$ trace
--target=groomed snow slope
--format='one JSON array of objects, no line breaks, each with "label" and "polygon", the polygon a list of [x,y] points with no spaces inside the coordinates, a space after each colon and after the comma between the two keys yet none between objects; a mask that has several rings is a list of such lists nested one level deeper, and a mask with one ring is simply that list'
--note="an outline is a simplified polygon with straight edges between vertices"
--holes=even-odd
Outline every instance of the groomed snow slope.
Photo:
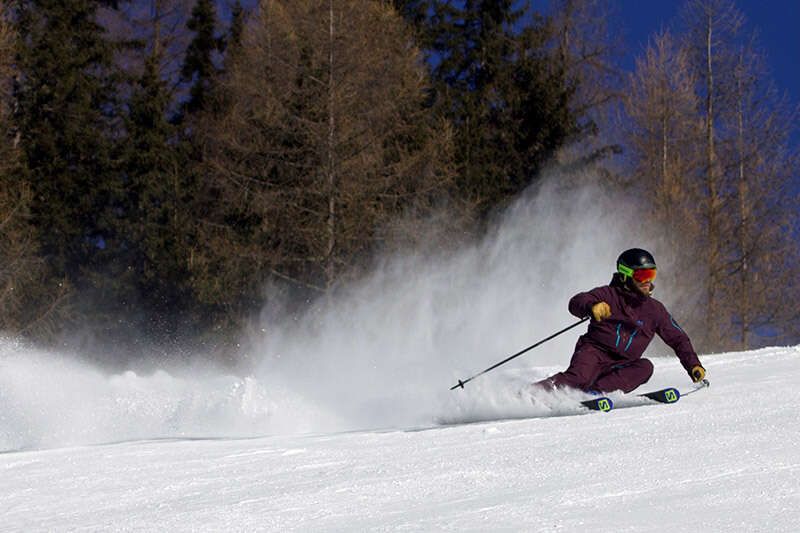
[{"label": "groomed snow slope", "polygon": [[[800,530],[800,414],[800,347],[703,356],[712,386],[669,406],[658,405],[571,416],[485,421],[443,426],[242,439],[150,440],[78,447],[9,452],[0,454],[0,531],[114,530],[187,531],[590,531],[795,532]],[[530,414],[566,414],[574,410],[565,401],[551,410],[493,399],[492,408],[481,412],[478,406],[485,389],[469,386],[452,394],[464,410],[447,412],[451,422]],[[655,376],[645,388],[679,384],[685,391],[691,384],[675,358],[657,359]]]}]

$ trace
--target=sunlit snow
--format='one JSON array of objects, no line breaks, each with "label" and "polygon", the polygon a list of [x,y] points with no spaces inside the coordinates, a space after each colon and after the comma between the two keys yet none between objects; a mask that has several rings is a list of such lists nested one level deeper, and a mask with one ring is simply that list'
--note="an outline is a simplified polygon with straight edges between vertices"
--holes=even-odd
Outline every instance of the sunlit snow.
[{"label": "sunlit snow", "polygon": [[[654,251],[662,278],[657,295],[666,305],[692,303],[698,292],[670,281],[670,252],[622,209],[626,202],[586,189],[573,192],[545,188],[516,202],[482,241],[435,255],[388,257],[373,273],[305,316],[290,316],[277,307],[265,308],[262,322],[241,340],[250,350],[240,366],[223,369],[196,357],[136,365],[122,371],[87,362],[87,356],[34,349],[13,339],[0,339],[0,479],[0,531],[584,531],[800,532],[800,386],[800,346],[700,356],[712,385],[671,405],[642,406],[602,413],[582,411],[570,393],[531,401],[523,391],[529,383],[566,367],[580,327],[469,383],[464,390],[448,390],[457,382],[577,320],[565,309],[571,295],[608,282],[618,252],[637,245]],[[667,348],[654,342],[649,351],[656,373],[643,390],[672,386],[691,391],[690,378]]]},{"label": "sunlit snow", "polygon": [[[800,448],[797,444],[800,367],[800,348],[778,348],[705,357],[712,387],[682,399],[677,404],[636,407],[605,413],[510,420],[493,420],[459,425],[240,439],[164,439],[0,454],[0,529],[7,531],[57,530],[246,531],[497,531],[732,531],[795,532],[800,524]],[[688,389],[688,378],[674,359],[658,360],[653,386],[677,383]],[[518,416],[523,407],[508,400],[508,414]],[[473,392],[469,388],[451,393],[465,397]],[[502,404],[495,404],[496,416],[503,416]]]}]

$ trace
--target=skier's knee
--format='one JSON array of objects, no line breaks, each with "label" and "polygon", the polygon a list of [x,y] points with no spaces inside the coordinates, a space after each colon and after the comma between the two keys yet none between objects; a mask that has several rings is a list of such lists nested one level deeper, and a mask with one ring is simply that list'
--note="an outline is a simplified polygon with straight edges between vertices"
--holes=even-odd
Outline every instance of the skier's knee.
[{"label": "skier's knee", "polygon": [[639,367],[640,371],[640,378],[639,385],[646,383],[652,377],[654,370],[654,365],[650,360],[642,358],[638,362],[637,366]]},{"label": "skier's knee", "polygon": [[643,371],[646,375],[647,379],[649,379],[652,375],[654,371],[654,366],[652,362],[648,359],[643,358],[639,360],[642,362]]}]

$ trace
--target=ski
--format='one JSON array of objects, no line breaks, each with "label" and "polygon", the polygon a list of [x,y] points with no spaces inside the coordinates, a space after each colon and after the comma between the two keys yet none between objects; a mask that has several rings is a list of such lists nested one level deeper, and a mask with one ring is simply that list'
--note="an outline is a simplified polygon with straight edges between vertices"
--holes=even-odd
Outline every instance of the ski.
[{"label": "ski", "polygon": [[675,403],[683,397],[701,390],[711,385],[706,379],[701,382],[697,384],[689,391],[683,392],[674,387],[669,387],[662,389],[645,393],[625,395],[618,399],[615,406],[618,409],[637,406],[652,405],[651,400],[663,404],[670,404]]},{"label": "ski", "polygon": [[677,402],[680,398],[681,394],[677,388],[669,387],[664,389],[636,395],[639,397],[650,399],[660,403],[664,403],[668,404]]},{"label": "ski", "polygon": [[639,406],[652,405],[652,401],[663,404],[669,404],[676,403],[682,397],[699,391],[711,385],[706,379],[700,383],[695,385],[691,390],[681,393],[680,390],[674,387],[669,387],[645,393],[633,394],[626,394],[616,399],[616,402],[607,397],[599,397],[588,400],[582,401],[581,404],[591,410],[595,410],[607,412],[613,409],[620,409]]},{"label": "ski", "polygon": [[[709,386],[707,379],[702,382],[697,384],[690,391],[682,392],[674,387],[669,387],[645,393],[634,393],[611,397],[605,396],[598,396],[578,402],[581,406],[589,410],[594,411],[608,412],[612,410],[649,405],[653,405],[653,402],[664,404],[676,403],[682,397],[699,391]],[[521,391],[517,394],[521,398],[525,397]]]},{"label": "ski", "polygon": [[598,397],[589,400],[581,401],[581,405],[591,410],[607,412],[613,409],[614,405],[613,401],[607,397]]},{"label": "ski", "polygon": [[647,405],[650,400],[660,403],[668,404],[677,402],[680,398],[680,391],[672,387],[641,394],[626,395],[618,399],[620,401],[616,405],[612,399],[608,397],[599,397],[579,402],[585,407],[591,410],[597,411],[608,412],[616,407],[621,408],[631,407],[643,405]]}]

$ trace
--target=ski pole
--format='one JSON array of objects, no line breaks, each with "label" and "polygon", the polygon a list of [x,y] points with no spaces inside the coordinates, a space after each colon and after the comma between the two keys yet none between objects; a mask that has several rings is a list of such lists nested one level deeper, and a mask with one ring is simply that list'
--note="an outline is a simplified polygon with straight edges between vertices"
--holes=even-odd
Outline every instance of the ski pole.
[{"label": "ski pole", "polygon": [[472,376],[463,381],[459,379],[457,384],[450,388],[451,391],[459,387],[463,389],[465,384],[478,377],[504,364],[538,346],[558,336],[590,319],[588,316],[579,321],[561,330],[538,342],[520,351],[497,363],[479,373]]},{"label": "ski pole", "polygon": [[690,391],[685,393],[681,393],[681,396],[685,396],[695,392],[697,392],[701,390],[710,386],[710,382],[706,379],[703,379],[701,382],[693,384],[693,389]]}]

